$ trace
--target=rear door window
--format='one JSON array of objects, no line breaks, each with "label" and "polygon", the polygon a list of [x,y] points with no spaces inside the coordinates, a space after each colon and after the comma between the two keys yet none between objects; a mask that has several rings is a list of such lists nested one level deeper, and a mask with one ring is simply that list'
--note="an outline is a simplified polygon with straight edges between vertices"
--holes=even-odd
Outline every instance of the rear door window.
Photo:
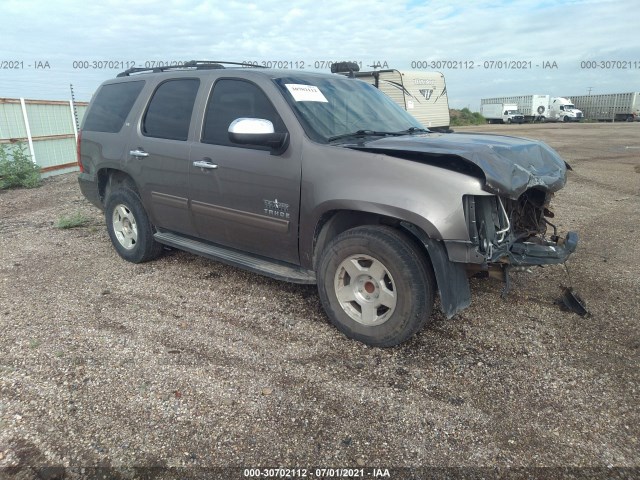
[{"label": "rear door window", "polygon": [[145,136],[152,137],[186,141],[188,136],[190,121],[200,81],[196,79],[170,80],[160,84],[154,93],[143,119],[142,131]]}]

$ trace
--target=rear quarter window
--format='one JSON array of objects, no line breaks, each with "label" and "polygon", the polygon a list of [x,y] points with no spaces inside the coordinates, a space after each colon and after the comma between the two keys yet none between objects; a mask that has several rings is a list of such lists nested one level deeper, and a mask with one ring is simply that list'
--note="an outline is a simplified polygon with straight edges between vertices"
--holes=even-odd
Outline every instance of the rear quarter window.
[{"label": "rear quarter window", "polygon": [[103,85],[97,93],[88,112],[82,130],[99,132],[116,133],[120,131],[133,105],[144,85],[145,81],[135,81],[133,82],[127,82]]}]

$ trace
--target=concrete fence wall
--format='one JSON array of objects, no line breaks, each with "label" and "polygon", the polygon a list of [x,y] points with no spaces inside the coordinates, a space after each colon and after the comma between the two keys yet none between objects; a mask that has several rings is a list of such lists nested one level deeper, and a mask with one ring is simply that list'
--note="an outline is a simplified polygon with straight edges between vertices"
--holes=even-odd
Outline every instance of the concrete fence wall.
[{"label": "concrete fence wall", "polygon": [[77,125],[80,125],[88,104],[84,102],[61,101],[0,98],[0,143],[7,144],[23,143],[27,148],[34,162],[42,168],[43,177],[74,171],[78,171],[76,155]]}]

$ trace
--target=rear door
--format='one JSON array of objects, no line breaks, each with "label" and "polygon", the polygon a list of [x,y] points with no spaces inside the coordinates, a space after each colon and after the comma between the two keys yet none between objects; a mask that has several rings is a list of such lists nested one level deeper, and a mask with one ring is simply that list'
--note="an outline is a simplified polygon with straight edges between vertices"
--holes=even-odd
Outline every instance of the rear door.
[{"label": "rear door", "polygon": [[189,176],[192,217],[199,237],[244,251],[298,264],[298,226],[301,168],[300,144],[294,141],[282,155],[272,155],[269,148],[235,144],[229,140],[228,129],[231,122],[238,118],[258,118],[271,120],[276,132],[286,132],[287,128],[278,112],[261,87],[247,80],[235,78],[220,78],[214,84],[205,110],[200,142],[193,144],[190,155]]},{"label": "rear door", "polygon": [[200,83],[198,78],[180,78],[163,81],[156,86],[143,114],[141,120],[130,141],[126,158],[127,168],[139,184],[141,194],[152,223],[157,226],[186,234],[194,234],[194,229],[188,210],[188,192],[189,156],[190,150],[189,133],[194,106]]}]

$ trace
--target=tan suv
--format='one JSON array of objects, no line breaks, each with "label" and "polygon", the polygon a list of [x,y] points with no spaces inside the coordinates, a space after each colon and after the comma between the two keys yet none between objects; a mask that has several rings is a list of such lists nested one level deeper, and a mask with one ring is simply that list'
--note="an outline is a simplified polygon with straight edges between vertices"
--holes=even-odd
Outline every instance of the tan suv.
[{"label": "tan suv", "polygon": [[359,80],[338,75],[267,69],[217,62],[190,62],[180,67],[129,70],[103,83],[95,93],[83,122],[79,153],[81,192],[104,212],[110,238],[119,255],[130,262],[144,262],[160,255],[164,244],[282,280],[301,283],[317,283],[321,301],[332,323],[348,336],[374,346],[393,346],[409,338],[430,319],[436,293],[440,294],[442,311],[450,317],[470,304],[469,275],[480,271],[499,272],[507,280],[510,267],[563,263],[577,246],[577,235],[572,232],[562,239],[550,222],[549,203],[554,192],[563,187],[566,176],[566,163],[545,143],[506,136],[430,132],[377,89]]}]

